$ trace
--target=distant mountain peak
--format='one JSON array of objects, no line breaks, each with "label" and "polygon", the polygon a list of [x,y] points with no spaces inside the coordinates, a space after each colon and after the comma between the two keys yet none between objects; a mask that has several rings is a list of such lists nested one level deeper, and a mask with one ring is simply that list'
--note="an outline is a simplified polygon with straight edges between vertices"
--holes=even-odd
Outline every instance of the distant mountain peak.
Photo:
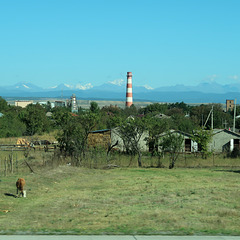
[{"label": "distant mountain peak", "polygon": [[69,88],[73,88],[73,86],[68,84],[63,84],[65,87]]},{"label": "distant mountain peak", "polygon": [[93,86],[91,83],[88,83],[83,85],[81,84],[76,84],[75,88],[77,89],[84,90],[90,89],[94,87]]},{"label": "distant mountain peak", "polygon": [[30,88],[30,87],[24,84],[22,86],[28,89]]},{"label": "distant mountain peak", "polygon": [[143,87],[144,87],[148,90],[154,90],[154,88],[152,88],[152,87],[148,85],[144,85]]},{"label": "distant mountain peak", "polygon": [[58,85],[51,87],[48,88],[50,89],[54,89],[58,87]]},{"label": "distant mountain peak", "polygon": [[110,81],[107,83],[119,86],[123,86],[125,84],[125,80],[121,79],[115,79],[117,80]]},{"label": "distant mountain peak", "polygon": [[23,82],[19,82],[13,86],[15,89],[22,90],[20,89],[25,90],[35,90],[39,89],[37,90],[41,89],[37,86],[28,82],[27,82],[21,81]]},{"label": "distant mountain peak", "polygon": [[28,89],[31,88],[27,85],[30,83],[24,82],[20,82],[16,84],[15,83],[15,88],[19,88],[23,87]]}]

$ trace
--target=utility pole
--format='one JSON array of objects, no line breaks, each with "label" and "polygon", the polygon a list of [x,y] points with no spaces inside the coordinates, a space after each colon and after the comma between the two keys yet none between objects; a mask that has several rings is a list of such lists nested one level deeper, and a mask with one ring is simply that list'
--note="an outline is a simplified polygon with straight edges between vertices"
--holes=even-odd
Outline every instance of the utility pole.
[{"label": "utility pole", "polygon": [[213,107],[212,105],[212,109],[211,120],[211,128],[213,131]]},{"label": "utility pole", "polygon": [[234,114],[233,127],[233,132],[235,132],[235,126],[236,112],[236,100],[235,98],[234,110]]},{"label": "utility pole", "polygon": [[202,128],[204,129],[206,125],[207,121],[208,123],[208,121],[211,114],[211,127],[213,130],[213,105],[212,108],[209,113],[204,125]]}]

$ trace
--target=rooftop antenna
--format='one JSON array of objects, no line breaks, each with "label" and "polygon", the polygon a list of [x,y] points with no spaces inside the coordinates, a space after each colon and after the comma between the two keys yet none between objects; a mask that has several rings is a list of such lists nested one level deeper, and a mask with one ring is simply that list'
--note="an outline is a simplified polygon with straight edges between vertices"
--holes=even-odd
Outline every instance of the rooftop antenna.
[{"label": "rooftop antenna", "polygon": [[227,129],[227,126],[228,122],[226,120],[226,118],[223,124],[225,129]]}]

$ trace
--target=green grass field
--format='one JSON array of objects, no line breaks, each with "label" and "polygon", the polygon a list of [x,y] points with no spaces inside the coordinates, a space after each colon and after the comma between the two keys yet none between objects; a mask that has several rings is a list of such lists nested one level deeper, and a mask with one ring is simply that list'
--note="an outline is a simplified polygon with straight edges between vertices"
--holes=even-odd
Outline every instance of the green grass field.
[{"label": "green grass field", "polygon": [[[81,168],[66,166],[62,166],[55,168],[39,168],[36,174],[26,172],[21,175],[12,174],[6,177],[0,176],[0,234],[25,233],[52,234],[56,233],[65,234],[168,234],[181,235],[185,234],[216,235],[240,235],[240,170],[212,169],[187,169],[179,168],[175,169],[137,168],[119,168],[108,170]],[[16,194],[15,183],[18,177],[24,177],[26,181],[27,198],[15,198],[4,194]]]}]

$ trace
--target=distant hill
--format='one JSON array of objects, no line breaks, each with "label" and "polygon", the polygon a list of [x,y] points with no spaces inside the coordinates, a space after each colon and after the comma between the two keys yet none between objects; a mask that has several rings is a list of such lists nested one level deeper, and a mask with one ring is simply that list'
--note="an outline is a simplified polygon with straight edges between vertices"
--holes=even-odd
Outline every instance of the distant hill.
[{"label": "distant hill", "polygon": [[[225,103],[226,99],[234,99],[240,97],[240,84],[234,84],[222,85],[214,82],[212,83],[202,83],[196,86],[177,85],[173,86],[161,87],[154,89],[147,86],[137,86],[133,85],[133,99],[140,101],[174,102],[199,103]],[[54,98],[63,96],[68,98],[74,93],[80,99],[112,100],[117,100],[124,101],[126,94],[126,82],[120,78],[119,80],[103,84],[99,86],[94,86],[90,83],[84,85],[78,84],[74,85],[60,84],[51,88],[41,88],[31,83],[21,82],[11,86],[0,87],[0,96],[5,97],[47,97]]]}]

